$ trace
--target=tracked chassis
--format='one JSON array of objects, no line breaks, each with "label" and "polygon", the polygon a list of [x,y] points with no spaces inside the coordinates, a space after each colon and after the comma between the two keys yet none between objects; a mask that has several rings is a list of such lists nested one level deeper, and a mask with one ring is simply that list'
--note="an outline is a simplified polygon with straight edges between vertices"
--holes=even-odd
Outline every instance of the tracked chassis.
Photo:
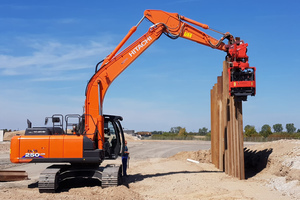
[{"label": "tracked chassis", "polygon": [[102,188],[110,187],[119,185],[122,181],[122,165],[107,165],[104,167],[94,166],[96,167],[86,166],[79,166],[81,167],[70,165],[51,165],[40,174],[38,186],[40,193],[52,193],[56,192],[61,182],[70,179],[75,178],[79,178],[96,179],[100,181]]}]

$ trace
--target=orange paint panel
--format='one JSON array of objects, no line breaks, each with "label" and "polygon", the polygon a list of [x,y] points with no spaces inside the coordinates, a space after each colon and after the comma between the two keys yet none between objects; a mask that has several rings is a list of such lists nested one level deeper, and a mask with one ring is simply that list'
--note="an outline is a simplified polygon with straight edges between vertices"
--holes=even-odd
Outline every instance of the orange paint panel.
[{"label": "orange paint panel", "polygon": [[19,138],[20,144],[20,158],[23,159],[42,158],[48,158],[49,156],[49,136],[22,136]]},{"label": "orange paint panel", "polygon": [[64,138],[63,157],[66,158],[82,158],[83,156],[83,136],[71,135],[65,135]]},{"label": "orange paint panel", "polygon": [[50,140],[49,143],[49,158],[63,158],[63,152],[64,150],[63,151],[64,144],[63,146],[64,142],[64,136],[62,135],[54,135],[56,136],[52,136],[48,139]]},{"label": "orange paint panel", "polygon": [[20,159],[19,150],[20,146],[19,145],[19,140],[20,136],[15,136],[11,139],[10,150],[10,159],[12,163],[19,163],[19,157]]}]

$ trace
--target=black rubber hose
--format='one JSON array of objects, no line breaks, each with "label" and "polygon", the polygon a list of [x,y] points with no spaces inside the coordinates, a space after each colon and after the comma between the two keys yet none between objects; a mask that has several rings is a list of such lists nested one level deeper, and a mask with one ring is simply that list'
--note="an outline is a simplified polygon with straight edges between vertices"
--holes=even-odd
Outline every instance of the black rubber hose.
[{"label": "black rubber hose", "polygon": [[105,60],[103,59],[102,61],[98,62],[95,68],[95,74],[98,70],[98,66]]}]

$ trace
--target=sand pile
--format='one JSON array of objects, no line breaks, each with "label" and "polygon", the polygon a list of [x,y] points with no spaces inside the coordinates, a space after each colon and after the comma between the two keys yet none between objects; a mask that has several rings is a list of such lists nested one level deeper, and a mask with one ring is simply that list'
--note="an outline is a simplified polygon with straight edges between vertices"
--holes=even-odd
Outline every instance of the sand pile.
[{"label": "sand pile", "polygon": [[127,141],[134,141],[139,140],[141,139],[135,136],[133,136],[129,134],[124,133],[124,136]]},{"label": "sand pile", "polygon": [[25,134],[25,130],[21,130],[23,131],[17,131],[9,132],[5,132],[4,135],[3,140],[6,141],[10,141],[12,137],[16,136],[17,135],[24,135]]},{"label": "sand pile", "polygon": [[[266,185],[272,189],[280,192],[284,195],[288,196],[292,198],[296,198],[300,197],[300,140],[280,140],[278,141],[268,142],[255,145],[245,148],[245,169],[246,179],[253,180],[261,182]],[[198,161],[201,163],[211,163],[211,154],[210,150],[199,150],[201,151],[189,152],[180,152],[170,158],[172,159],[179,160],[183,160],[190,159]]]},{"label": "sand pile", "polygon": [[[279,191],[285,195],[292,197],[296,196],[300,197],[300,140],[281,140],[277,141],[264,143],[258,145],[250,146],[247,150],[252,152],[255,155],[251,160],[254,166],[257,163],[266,163],[265,168],[258,172],[253,178],[258,179],[264,180],[269,187],[275,190]],[[245,152],[245,163],[247,160],[247,155]]]},{"label": "sand pile", "polygon": [[201,163],[210,163],[211,161],[211,151],[209,150],[202,150],[198,151],[192,151],[186,152],[188,151],[180,152],[171,157],[171,159],[180,160],[184,160],[191,159],[197,161],[199,161]]}]

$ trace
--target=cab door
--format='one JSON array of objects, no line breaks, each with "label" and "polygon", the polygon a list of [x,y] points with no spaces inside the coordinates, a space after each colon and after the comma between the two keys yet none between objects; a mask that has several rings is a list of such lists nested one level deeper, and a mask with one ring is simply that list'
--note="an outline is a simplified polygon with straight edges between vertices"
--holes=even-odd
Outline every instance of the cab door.
[{"label": "cab door", "polygon": [[119,120],[117,120],[116,119],[115,124],[118,130],[118,144],[115,149],[115,155],[122,155],[124,151],[125,145],[125,141],[123,129]]},{"label": "cab door", "polygon": [[105,132],[104,136],[105,140],[104,145],[105,155],[106,159],[115,159],[120,155],[122,154],[122,151],[124,147],[124,135],[122,127],[118,117],[114,116],[105,116],[104,132]]}]

